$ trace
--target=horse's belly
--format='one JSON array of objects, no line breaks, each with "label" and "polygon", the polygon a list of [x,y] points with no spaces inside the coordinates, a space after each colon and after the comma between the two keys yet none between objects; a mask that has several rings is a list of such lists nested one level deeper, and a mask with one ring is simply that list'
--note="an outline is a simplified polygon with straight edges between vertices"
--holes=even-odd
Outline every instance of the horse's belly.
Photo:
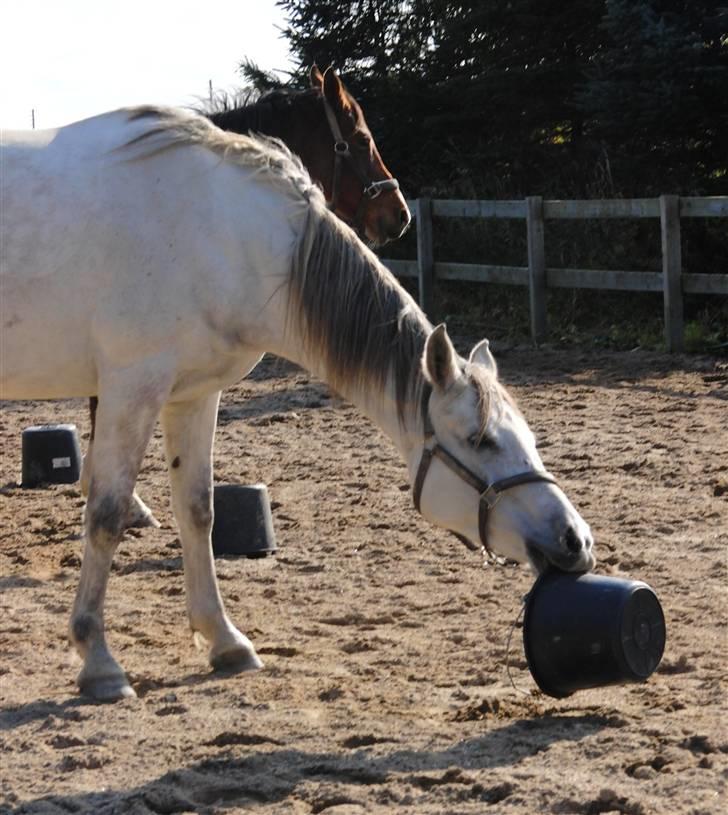
[{"label": "horse's belly", "polygon": [[95,394],[95,372],[76,342],[71,338],[65,343],[57,338],[50,342],[44,341],[44,334],[28,326],[29,330],[24,330],[21,322],[8,329],[7,323],[0,327],[3,342],[0,351],[0,399],[42,399],[69,398]]},{"label": "horse's belly", "polygon": [[86,321],[78,297],[69,296],[69,287],[62,285],[58,278],[13,275],[7,267],[0,285],[0,399],[61,398],[90,395],[94,393],[95,370],[89,356]]}]

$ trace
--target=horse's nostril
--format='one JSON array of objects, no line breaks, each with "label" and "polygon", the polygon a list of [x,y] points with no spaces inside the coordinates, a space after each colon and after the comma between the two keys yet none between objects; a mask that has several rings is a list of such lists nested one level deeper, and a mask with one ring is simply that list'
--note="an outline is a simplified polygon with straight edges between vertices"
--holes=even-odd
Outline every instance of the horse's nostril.
[{"label": "horse's nostril", "polygon": [[574,527],[569,527],[565,533],[564,540],[566,547],[571,553],[577,553],[581,551],[582,547],[582,540],[576,532]]},{"label": "horse's nostril", "polygon": [[404,226],[408,225],[410,221],[410,213],[406,208],[402,208],[400,212],[400,223]]}]

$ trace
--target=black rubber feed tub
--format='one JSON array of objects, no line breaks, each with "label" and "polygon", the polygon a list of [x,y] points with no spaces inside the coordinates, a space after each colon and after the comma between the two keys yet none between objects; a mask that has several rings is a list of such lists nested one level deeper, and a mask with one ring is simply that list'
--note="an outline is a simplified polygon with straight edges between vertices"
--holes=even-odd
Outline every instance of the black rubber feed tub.
[{"label": "black rubber feed tub", "polygon": [[264,484],[252,485],[216,485],[214,489],[214,521],[212,533],[213,554],[217,557],[226,556],[244,556],[250,558],[259,558],[274,554],[277,550],[268,491]]},{"label": "black rubber feed tub", "polygon": [[654,591],[644,582],[585,573],[577,574],[548,571],[538,578],[526,599],[523,628],[524,647],[529,668],[534,679],[543,692],[554,697],[566,697],[577,690],[645,680],[657,669],[664,651],[666,635],[664,614]]},{"label": "black rubber feed tub", "polygon": [[22,487],[34,487],[44,484],[63,484],[74,483],[80,479],[81,455],[76,427],[72,424],[56,424],[27,427],[22,434]]}]

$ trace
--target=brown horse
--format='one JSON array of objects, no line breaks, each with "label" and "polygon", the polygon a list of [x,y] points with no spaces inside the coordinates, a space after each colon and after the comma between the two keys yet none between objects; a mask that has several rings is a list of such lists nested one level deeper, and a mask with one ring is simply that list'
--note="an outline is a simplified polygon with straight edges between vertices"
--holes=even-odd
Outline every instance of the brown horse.
[{"label": "brown horse", "polygon": [[410,214],[397,182],[383,163],[360,106],[349,93],[334,70],[329,67],[323,75],[315,64],[310,71],[311,89],[303,91],[276,90],[263,96],[253,103],[237,106],[223,95],[202,113],[221,129],[244,134],[258,133],[279,138],[300,158],[314,181],[321,185],[330,208],[343,220],[351,225],[372,244],[381,245],[402,235],[410,223]]},{"label": "brown horse", "polygon": [[[243,134],[261,134],[278,138],[299,156],[314,181],[321,185],[329,208],[344,221],[352,226],[362,238],[378,246],[402,236],[410,224],[411,216],[398,184],[383,162],[359,104],[349,93],[332,67],[322,73],[315,64],[310,71],[310,89],[302,91],[276,90],[262,96],[254,102],[237,106],[222,95],[208,109],[199,111],[220,129]],[[159,526],[150,510],[134,491],[129,509],[128,526]],[[98,399],[91,396],[89,403],[91,425],[90,442],[81,477],[83,495],[88,495]]]}]

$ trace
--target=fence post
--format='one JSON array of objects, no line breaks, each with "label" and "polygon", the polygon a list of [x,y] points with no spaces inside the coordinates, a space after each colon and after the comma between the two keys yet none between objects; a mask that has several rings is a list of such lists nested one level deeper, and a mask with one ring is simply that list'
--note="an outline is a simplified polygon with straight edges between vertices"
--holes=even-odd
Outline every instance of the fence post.
[{"label": "fence post", "polygon": [[527,236],[529,279],[529,293],[532,337],[535,343],[539,343],[547,337],[546,273],[544,235],[543,203],[541,196],[526,197],[527,213]]},{"label": "fence post", "polygon": [[419,304],[427,316],[432,318],[433,302],[434,268],[434,260],[432,222],[432,203],[430,198],[418,198],[415,206],[417,234],[417,258],[418,270]]},{"label": "fence post", "polygon": [[661,195],[660,200],[663,291],[666,346],[669,352],[683,351],[684,346],[684,337],[681,256],[681,238],[679,208],[679,197],[675,195]]}]

